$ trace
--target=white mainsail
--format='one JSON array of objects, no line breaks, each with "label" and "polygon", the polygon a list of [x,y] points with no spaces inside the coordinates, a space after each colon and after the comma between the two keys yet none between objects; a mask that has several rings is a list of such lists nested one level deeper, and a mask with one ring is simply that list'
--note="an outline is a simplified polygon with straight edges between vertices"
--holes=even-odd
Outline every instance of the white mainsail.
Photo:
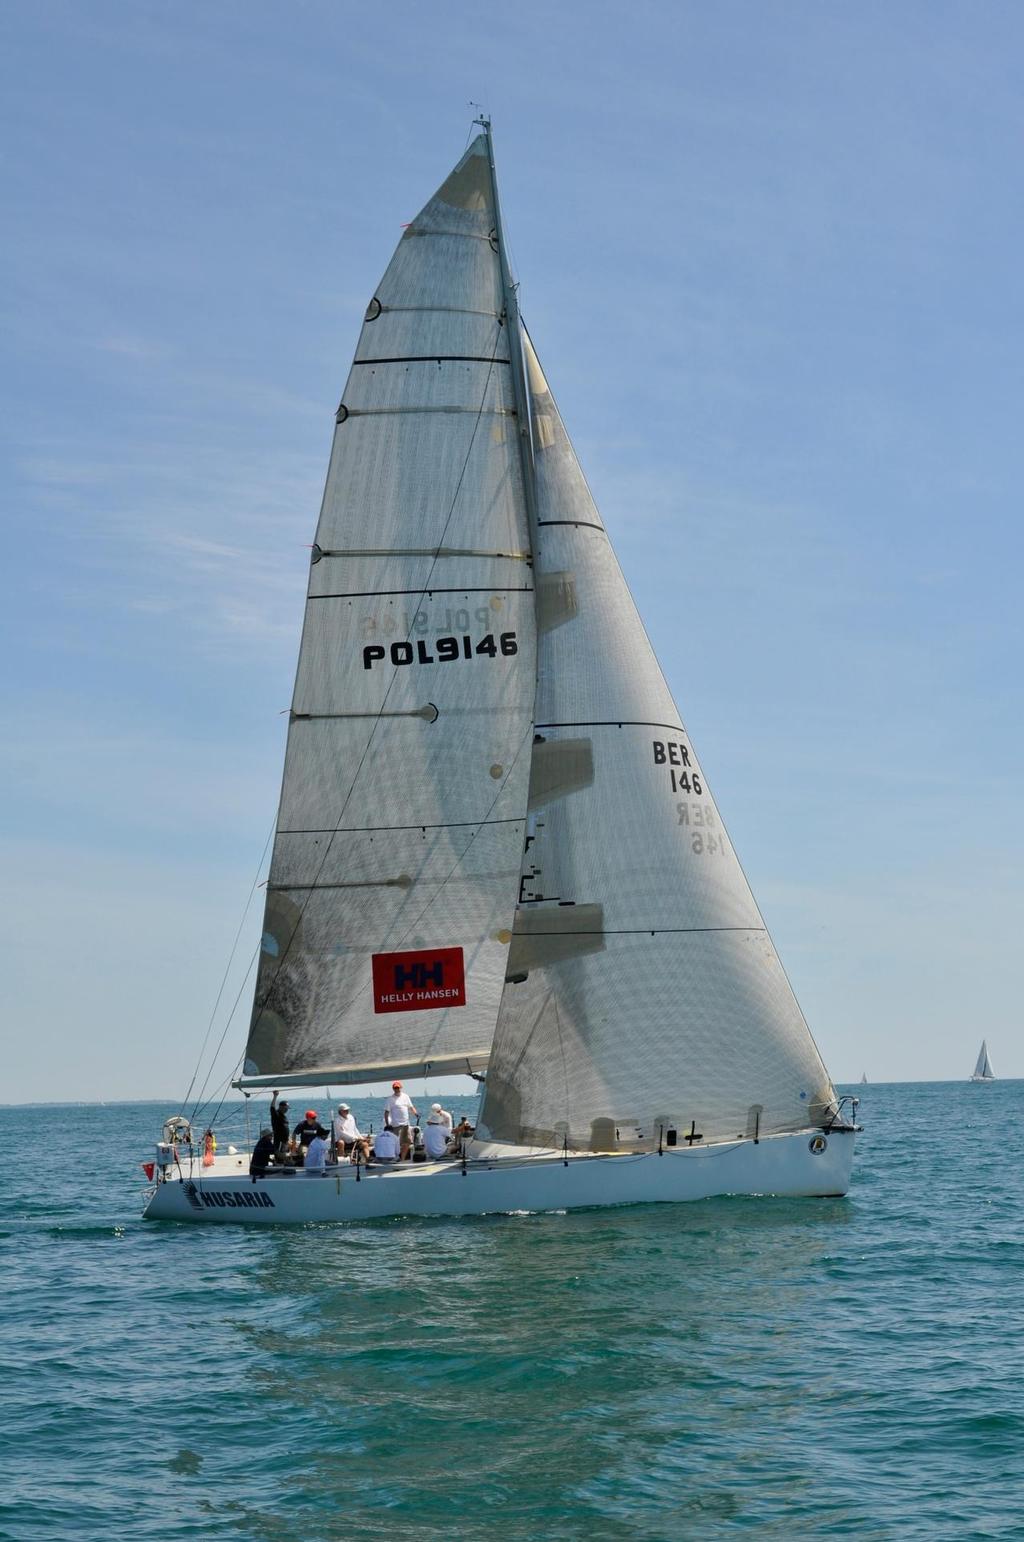
[{"label": "white mainsail", "polygon": [[538,627],[538,682],[529,833],[510,957],[481,1116],[481,1133],[495,1142],[601,1150],[657,1142],[663,1129],[694,1130],[707,1139],[802,1129],[836,1106],[833,1089],[722,823],[704,774],[643,628],[531,344],[526,342],[536,484],[535,574]]},{"label": "white mainsail", "polygon": [[[353,1082],[394,1074],[482,1068],[489,1052],[504,976],[524,838],[535,671],[533,578],[487,144],[482,134],[406,231],[368,309],[340,408],[312,562],[243,1085],[324,1079]],[[440,951],[457,959],[465,1005],[429,999]],[[412,1009],[398,990],[377,990],[375,958],[401,980],[420,970],[423,1008]]]},{"label": "white mainsail", "polygon": [[970,1080],[975,1081],[985,1081],[994,1080],[994,1073],[992,1069],[987,1049],[987,1041],[983,1039],[975,1067]]}]

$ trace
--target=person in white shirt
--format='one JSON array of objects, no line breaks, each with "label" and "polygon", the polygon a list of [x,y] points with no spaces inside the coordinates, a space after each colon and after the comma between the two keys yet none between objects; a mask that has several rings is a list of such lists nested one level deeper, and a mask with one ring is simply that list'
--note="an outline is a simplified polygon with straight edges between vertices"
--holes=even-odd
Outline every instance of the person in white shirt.
[{"label": "person in white shirt", "polygon": [[385,1121],[399,1136],[402,1159],[410,1152],[411,1142],[409,1130],[411,1113],[418,1119],[418,1110],[402,1089],[402,1082],[397,1080],[392,1083],[392,1094],[385,1106],[384,1115]]},{"label": "person in white shirt", "polygon": [[393,1162],[399,1159],[401,1150],[399,1138],[394,1130],[386,1126],[375,1137],[373,1148],[374,1161]]},{"label": "person in white shirt", "polygon": [[361,1151],[364,1163],[370,1159],[370,1141],[358,1129],[355,1118],[347,1104],[341,1103],[332,1122],[332,1133],[337,1161],[346,1156],[355,1161],[356,1150]]},{"label": "person in white shirt", "polygon": [[444,1124],[449,1134],[451,1133],[453,1126],[453,1117],[451,1113],[443,1109],[440,1103],[435,1102],[431,1106],[431,1113],[430,1118],[433,1119],[435,1115],[439,1121]]},{"label": "person in white shirt", "polygon": [[441,1116],[442,1111],[435,1104],[436,1111],[432,1111],[423,1130],[424,1145],[428,1159],[435,1160],[444,1156],[447,1150],[449,1135],[449,1128],[444,1122]]},{"label": "person in white shirt", "polygon": [[310,1176],[322,1176],[324,1173],[327,1154],[327,1144],[323,1137],[317,1133],[312,1139],[307,1147],[303,1167],[306,1174]]}]

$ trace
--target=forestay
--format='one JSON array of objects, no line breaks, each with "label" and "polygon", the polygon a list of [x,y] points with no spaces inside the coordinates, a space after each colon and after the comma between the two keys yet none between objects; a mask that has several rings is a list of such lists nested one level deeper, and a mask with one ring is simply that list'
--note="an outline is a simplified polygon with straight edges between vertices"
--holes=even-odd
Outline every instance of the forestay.
[{"label": "forestay", "polygon": [[[340,1081],[482,1066],[488,1055],[503,983],[525,831],[535,669],[533,582],[486,142],[482,135],[406,231],[368,310],[341,405],[313,555],[243,1084],[321,1076]],[[440,979],[437,949],[456,959],[462,990],[421,994],[417,1007],[374,976],[374,957],[387,975]]]},{"label": "forestay", "polygon": [[498,1142],[600,1150],[656,1144],[663,1126],[716,1139],[798,1129],[818,1121],[834,1102],[834,1092],[737,859],[694,749],[658,665],[535,355],[526,342],[536,473],[535,577],[538,624],[538,682],[528,835],[506,985],[490,1063],[480,1133]]}]

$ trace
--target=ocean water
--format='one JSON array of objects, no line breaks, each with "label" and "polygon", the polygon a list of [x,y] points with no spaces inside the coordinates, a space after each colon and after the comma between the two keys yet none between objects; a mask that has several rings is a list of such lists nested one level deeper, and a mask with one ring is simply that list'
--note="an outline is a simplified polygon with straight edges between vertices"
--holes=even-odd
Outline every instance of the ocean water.
[{"label": "ocean water", "polygon": [[349,1228],[257,1229],[142,1223],[140,1169],[169,1107],[124,1105],[0,1109],[0,1245],[3,1249],[0,1537],[12,1539],[337,1539],[357,1537],[490,1539],[779,1537],[1024,1538],[1024,1082],[865,1086],[853,1188],[846,1200],[728,1200],[583,1213],[370,1223]]}]

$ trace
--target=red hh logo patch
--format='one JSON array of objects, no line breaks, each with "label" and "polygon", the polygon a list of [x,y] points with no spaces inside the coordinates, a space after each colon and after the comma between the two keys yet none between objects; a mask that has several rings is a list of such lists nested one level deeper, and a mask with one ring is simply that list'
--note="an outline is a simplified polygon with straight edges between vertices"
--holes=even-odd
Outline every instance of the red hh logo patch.
[{"label": "red hh logo patch", "polygon": [[464,1006],[466,1002],[463,948],[457,947],[377,954],[372,956],[374,1013],[437,1009]]}]

